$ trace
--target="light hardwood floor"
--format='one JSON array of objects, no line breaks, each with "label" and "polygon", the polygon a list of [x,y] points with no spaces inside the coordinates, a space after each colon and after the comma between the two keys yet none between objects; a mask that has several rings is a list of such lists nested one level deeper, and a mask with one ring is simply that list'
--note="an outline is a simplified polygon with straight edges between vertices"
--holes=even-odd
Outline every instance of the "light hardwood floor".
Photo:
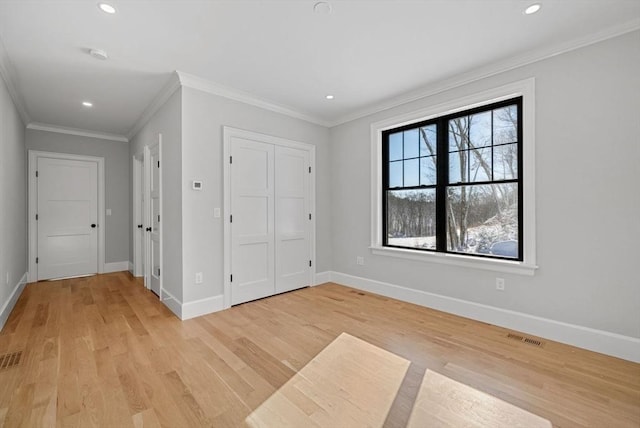
[{"label": "light hardwood floor", "polygon": [[309,288],[238,306],[228,310],[182,323],[126,272],[85,278],[28,284],[0,335],[0,355],[23,351],[19,366],[0,369],[0,425],[7,427],[30,426],[126,427],[153,426],[184,427],[211,426],[243,426],[246,418],[343,332],[411,361],[383,424],[387,427],[407,427],[417,398],[431,372],[547,419],[556,427],[640,427],[640,365],[548,341],[539,347],[508,338],[504,329],[333,284]]}]

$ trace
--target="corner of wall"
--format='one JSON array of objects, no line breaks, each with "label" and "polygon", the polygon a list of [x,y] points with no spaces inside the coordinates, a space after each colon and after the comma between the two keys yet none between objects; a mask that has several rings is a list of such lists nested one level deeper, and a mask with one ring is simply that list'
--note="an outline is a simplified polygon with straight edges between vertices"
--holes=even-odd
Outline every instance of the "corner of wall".
[{"label": "corner of wall", "polygon": [[27,283],[27,273],[24,274],[17,284],[14,287],[7,301],[0,309],[0,331],[3,329],[11,313],[23,291]]}]

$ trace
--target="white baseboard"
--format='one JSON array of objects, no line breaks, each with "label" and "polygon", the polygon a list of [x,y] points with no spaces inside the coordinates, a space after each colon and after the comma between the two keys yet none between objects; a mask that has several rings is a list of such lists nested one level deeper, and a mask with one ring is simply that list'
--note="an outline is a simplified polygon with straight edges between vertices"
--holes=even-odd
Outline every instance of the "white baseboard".
[{"label": "white baseboard", "polygon": [[445,296],[336,272],[324,272],[330,276],[332,282],[435,309],[544,338],[631,361],[640,363],[640,339],[562,322],[504,309]]},{"label": "white baseboard", "polygon": [[224,309],[223,304],[223,294],[190,302],[182,303],[182,320],[186,320],[200,316],[220,311]]},{"label": "white baseboard", "polygon": [[108,273],[125,271],[129,270],[129,262],[127,261],[121,261],[123,262],[119,262],[105,263],[104,266],[103,273]]},{"label": "white baseboard", "polygon": [[184,303],[180,301],[164,289],[161,291],[162,297],[161,301],[179,318],[184,321],[193,318],[217,312],[223,309],[223,295],[212,296],[212,297]]},{"label": "white baseboard", "polygon": [[6,322],[18,299],[22,293],[27,283],[28,274],[26,272],[20,280],[13,290],[7,301],[0,310],[0,331],[2,330]]},{"label": "white baseboard", "polygon": [[160,293],[160,301],[172,311],[178,318],[182,319],[182,302],[180,301],[170,293],[163,289],[162,289]]},{"label": "white baseboard", "polygon": [[129,261],[128,264],[128,270],[131,274],[135,276],[134,273],[134,268],[133,263]]},{"label": "white baseboard", "polygon": [[320,272],[315,274],[315,284],[312,285],[314,286],[319,285],[324,283],[331,282],[331,271],[323,271],[325,272]]}]

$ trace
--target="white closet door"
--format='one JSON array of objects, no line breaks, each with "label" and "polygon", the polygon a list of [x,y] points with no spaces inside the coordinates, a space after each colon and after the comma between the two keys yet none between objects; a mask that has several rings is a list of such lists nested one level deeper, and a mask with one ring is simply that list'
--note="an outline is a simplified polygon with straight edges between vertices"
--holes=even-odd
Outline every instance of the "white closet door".
[{"label": "white closet door", "polygon": [[304,287],[311,285],[312,270],[310,241],[311,237],[310,201],[309,188],[310,177],[309,152],[305,150],[275,146],[275,235],[276,245],[275,256],[276,294]]},{"label": "white closet door", "polygon": [[273,295],[275,291],[274,274],[274,145],[234,137],[231,141],[231,151],[232,161],[230,166],[231,188],[231,263],[232,281],[231,304],[237,304]]},{"label": "white closet door", "polygon": [[38,242],[38,263],[37,276],[39,280],[77,276],[96,273],[98,269],[98,230],[97,218],[98,170],[96,162],[75,160],[59,159],[40,157],[37,162],[38,176],[37,180]]}]

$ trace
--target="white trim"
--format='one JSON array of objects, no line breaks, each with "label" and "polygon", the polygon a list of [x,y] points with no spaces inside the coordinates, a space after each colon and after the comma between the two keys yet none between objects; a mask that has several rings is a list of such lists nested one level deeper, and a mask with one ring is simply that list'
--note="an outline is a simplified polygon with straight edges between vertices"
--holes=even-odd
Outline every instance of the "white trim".
[{"label": "white trim", "polygon": [[118,134],[98,132],[94,131],[48,124],[35,122],[31,122],[26,125],[27,129],[37,130],[63,134],[88,137],[119,142],[129,142],[129,138]]},{"label": "white trim", "polygon": [[332,272],[330,271],[326,271],[322,272],[316,273],[315,277],[314,286],[320,285],[329,282],[331,282],[332,278]]},{"label": "white trim", "polygon": [[147,107],[127,134],[127,137],[130,141],[165,103],[180,86],[180,81],[176,72],[173,72],[170,77],[167,83],[160,91],[151,103]]},{"label": "white trim", "polygon": [[182,319],[182,302],[166,290],[161,290],[160,301],[172,311],[178,318]]},{"label": "white trim", "polygon": [[[157,160],[159,164],[158,179],[158,187],[159,201],[158,214],[161,220],[158,223],[159,249],[159,268],[160,272],[159,279],[159,296],[163,295],[164,260],[163,257],[163,227],[164,223],[163,206],[164,202],[163,191],[163,172],[162,165],[164,165],[162,158],[162,133],[158,133],[158,142],[150,145],[145,145],[143,149],[144,169],[144,179],[145,205],[143,209],[144,219],[143,223],[149,226],[153,225],[153,211],[151,197],[151,178],[154,166],[150,164],[151,158],[151,150],[158,146],[158,156]],[[145,234],[144,240],[145,252],[145,272],[143,272],[145,279],[145,287],[151,290],[152,275],[152,266],[150,259],[152,253],[151,234]]]},{"label": "white trim", "polygon": [[133,263],[129,261],[128,264],[128,270],[132,275],[133,276],[135,277]]},{"label": "white trim", "polygon": [[17,87],[17,81],[16,77],[18,76],[1,39],[0,40],[0,73],[6,85],[8,91],[13,101],[14,105],[20,116],[24,124],[28,124],[31,120],[26,108],[26,105],[22,96]]},{"label": "white trim", "polygon": [[182,313],[181,319],[186,320],[220,311],[224,309],[224,295],[218,295],[190,302],[182,303],[181,315]]},{"label": "white trim", "polygon": [[98,167],[98,193],[97,197],[98,223],[98,273],[104,273],[105,257],[105,230],[106,226],[105,217],[105,170],[103,157],[86,156],[71,154],[49,152],[29,150],[28,179],[28,214],[29,218],[28,229],[28,265],[29,269],[28,274],[28,280],[31,282],[37,281],[37,266],[35,262],[37,255],[37,224],[35,217],[37,206],[37,184],[35,173],[37,166],[37,158],[44,157],[58,159],[76,160],[92,162],[96,162]]},{"label": "white trim", "polygon": [[[371,241],[370,247],[373,254],[389,256],[427,262],[441,263],[497,271],[533,275],[536,269],[535,198],[535,80],[530,78],[419,110],[379,121],[371,124]],[[507,262],[486,258],[475,258],[471,256],[457,256],[406,249],[397,249],[382,246],[382,161],[382,131],[420,121],[453,113],[459,111],[508,99],[523,95],[523,169],[522,173],[523,197],[523,237],[524,241],[523,262]]]},{"label": "white trim", "polygon": [[128,271],[129,269],[130,262],[126,261],[123,261],[119,262],[112,262],[106,263],[104,264],[104,268],[102,273],[110,273],[117,272]]},{"label": "white trim", "polygon": [[[316,176],[315,153],[316,147],[313,145],[250,131],[224,126],[223,131],[223,180],[224,232],[223,236],[224,272],[224,285],[223,292],[225,309],[231,307],[231,284],[230,280],[231,270],[231,233],[230,226],[231,184],[229,164],[228,160],[231,153],[231,138],[235,137],[261,141],[273,145],[299,149],[308,151],[311,170],[310,185],[310,209],[312,221],[310,243],[311,249],[310,254],[312,266],[316,267],[316,251],[315,247],[316,237],[316,205],[315,201],[316,189]],[[316,284],[316,274],[314,269],[311,274],[311,285]]]},{"label": "white trim", "polygon": [[557,45],[548,46],[521,54],[483,67],[475,68],[471,71],[429,84],[420,89],[409,92],[366,107],[341,116],[326,126],[333,127],[349,122],[430,96],[524,66],[610,39],[640,29],[640,19],[636,18],[626,23],[606,29],[596,33],[592,34]]},{"label": "white trim", "polygon": [[167,307],[182,321],[209,314],[220,311],[224,309],[224,295],[219,295],[184,303],[178,299],[166,290],[162,290],[161,294],[163,297],[159,300]]},{"label": "white trim", "polygon": [[425,262],[430,262],[476,269],[533,276],[538,266],[513,261],[498,259],[488,259],[458,254],[452,254],[433,252],[426,252],[409,249],[378,246],[370,247],[371,254]]},{"label": "white trim", "polygon": [[179,77],[182,86],[202,91],[211,94],[219,96],[278,113],[326,127],[330,127],[331,123],[322,119],[302,113],[292,108],[259,98],[249,93],[232,88],[200,77],[185,73],[180,71],[176,71]]},{"label": "white trim", "polygon": [[609,332],[553,320],[464,300],[413,289],[369,279],[331,271],[331,278],[333,282],[344,285],[453,314],[544,338],[635,362],[640,363],[640,339]]},{"label": "white trim", "polygon": [[9,298],[0,311],[0,332],[3,328],[10,315],[10,314],[22,293],[27,283],[27,278],[28,274],[26,272],[16,285],[10,295]]}]

